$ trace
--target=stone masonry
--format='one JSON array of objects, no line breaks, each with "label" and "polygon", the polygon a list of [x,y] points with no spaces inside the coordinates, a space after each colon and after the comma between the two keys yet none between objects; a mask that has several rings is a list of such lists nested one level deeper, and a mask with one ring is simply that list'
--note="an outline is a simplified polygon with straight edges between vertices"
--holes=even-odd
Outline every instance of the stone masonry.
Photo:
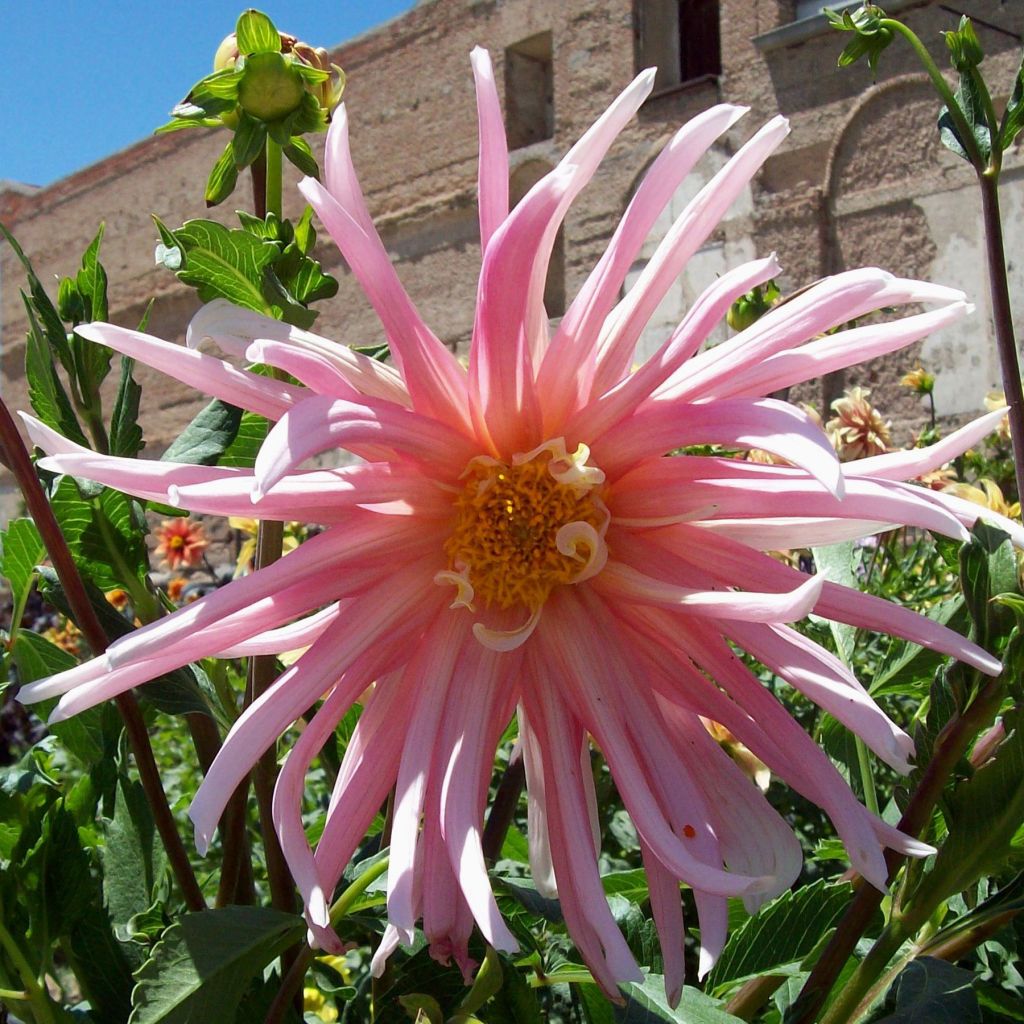
[{"label": "stone masonry", "polygon": [[[645,168],[681,122],[719,99],[752,109],[702,163],[672,204],[676,213],[742,141],[777,111],[789,116],[793,132],[696,258],[656,314],[641,344],[646,351],[662,340],[700,289],[727,266],[775,249],[783,265],[782,291],[798,288],[829,272],[868,263],[964,288],[978,306],[969,322],[906,351],[853,370],[850,381],[871,386],[877,403],[907,430],[924,419],[917,401],[895,382],[920,360],[939,375],[937,397],[941,414],[973,413],[999,381],[988,312],[979,204],[970,169],[940,146],[935,128],[937,102],[904,46],[894,45],[883,57],[877,83],[864,65],[839,71],[835,60],[845,41],[803,0],[683,0],[422,0],[412,11],[338,48],[334,59],[345,68],[355,162],[374,217],[406,287],[435,332],[454,346],[464,346],[471,331],[479,249],[475,209],[476,119],[468,53],[476,43],[490,48],[512,135],[512,194],[517,197],[550,168],[652,54],[664,65],[657,89],[568,214],[549,286],[549,312],[557,314],[594,265]],[[111,317],[133,327],[152,297],[151,333],[179,341],[197,301],[167,270],[154,266],[154,213],[171,226],[204,215],[201,186],[225,136],[198,130],[147,139],[44,190],[0,186],[0,219],[18,238],[45,282],[70,272],[102,219],[107,224],[102,256],[110,277]],[[988,54],[984,68],[1002,103],[1012,83],[1024,30],[1024,5],[996,0],[962,0]],[[0,370],[5,401],[25,409],[23,275],[9,248],[0,244]],[[318,255],[342,283],[337,297],[322,306],[316,330],[351,343],[369,344],[382,337],[375,316],[324,232]],[[158,454],[202,403],[191,391],[160,375],[141,371],[148,456]],[[1004,213],[1014,295],[1024,294],[1024,161],[1010,153],[1004,172]],[[940,2],[893,0],[885,7],[909,21],[945,65],[941,31],[957,20]],[[698,26],[703,49],[676,45],[664,26],[709,16],[720,39],[720,61],[707,25]],[[249,198],[244,182],[213,216],[228,223]],[[286,215],[301,214],[294,169],[286,166]],[[822,405],[839,384],[801,388],[801,395]]]}]

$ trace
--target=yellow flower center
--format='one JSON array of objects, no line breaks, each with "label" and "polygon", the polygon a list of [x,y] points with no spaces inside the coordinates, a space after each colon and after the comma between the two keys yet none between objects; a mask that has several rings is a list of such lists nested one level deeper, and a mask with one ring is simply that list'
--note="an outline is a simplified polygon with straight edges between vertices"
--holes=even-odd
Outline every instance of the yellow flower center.
[{"label": "yellow flower center", "polygon": [[559,438],[527,453],[514,456],[509,464],[484,456],[472,459],[463,475],[466,484],[456,500],[453,531],[444,548],[451,570],[438,575],[437,582],[454,584],[458,589],[455,604],[472,608],[473,596],[480,597],[486,606],[504,609],[521,606],[536,613],[555,586],[578,582],[599,572],[608,556],[603,538],[610,515],[600,498],[604,472],[586,464],[590,451],[583,444],[570,456]]},{"label": "yellow flower center", "polygon": [[169,538],[167,544],[170,549],[179,549],[185,547],[185,537],[179,534],[180,535],[175,535]]}]

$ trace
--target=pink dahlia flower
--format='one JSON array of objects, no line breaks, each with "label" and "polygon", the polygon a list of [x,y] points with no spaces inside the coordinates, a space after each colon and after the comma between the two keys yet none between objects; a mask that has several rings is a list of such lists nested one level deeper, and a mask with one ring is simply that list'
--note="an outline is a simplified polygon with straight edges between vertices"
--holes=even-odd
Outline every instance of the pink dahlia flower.
[{"label": "pink dahlia flower", "polygon": [[[887,765],[906,772],[913,743],[873,702],[846,667],[789,625],[809,613],[897,635],[995,674],[998,661],[961,636],[912,611],[783,566],[765,550],[835,542],[904,524],[960,538],[983,510],[970,502],[903,483],[942,464],[993,429],[1003,413],[993,413],[929,448],[881,455],[841,467],[823,430],[798,408],[763,395],[900,347],[961,318],[969,309],[961,292],[864,268],[824,279],[714,349],[700,347],[737,297],[780,273],[774,256],[737,267],[711,285],[651,359],[632,371],[639,334],[673,281],[789,129],[776,117],[751,138],[683,211],[625,297],[622,284],[659,214],[700,157],[745,111],[718,105],[681,128],[649,170],[603,254],[553,334],[542,303],[545,275],[559,222],[652,88],[653,71],[640,75],[510,214],[506,142],[488,55],[473,53],[480,126],[479,211],[483,255],[468,372],[425,324],[402,287],[372,223],[350,159],[346,113],[339,107],[328,136],[324,184],[307,178],[301,186],[382,320],[394,367],[324,338],[216,300],[191,323],[188,349],[108,324],[94,324],[77,332],[275,421],[252,470],[129,460],[87,452],[26,416],[33,440],[49,453],[41,465],[200,513],[317,522],[324,530],[283,559],[115,642],[105,656],[24,688],[24,701],[60,696],[55,717],[65,718],[195,658],[306,650],[237,721],[191,806],[198,844],[205,850],[230,794],[264,751],[309,707],[323,701],[282,766],[273,820],[302,895],[313,941],[336,949],[327,906],[341,874],[392,786],[396,791],[387,893],[388,926],[374,968],[421,923],[435,957],[467,966],[472,924],[499,950],[517,946],[494,901],[480,840],[495,747],[516,712],[528,783],[530,862],[540,891],[558,894],[571,935],[597,980],[609,992],[640,973],[604,899],[598,866],[589,743],[600,746],[640,838],[671,999],[683,985],[683,924],[678,882],[692,886],[700,916],[703,972],[723,947],[730,895],[752,907],[790,887],[801,867],[801,850],[789,827],[703,727],[702,717],[721,724],[777,776],[828,811],[857,871],[879,888],[887,883],[883,847],[920,855],[930,850],[867,812],[820,750],[732,651],[737,644],[856,733]],[[299,812],[306,771],[348,707],[375,682],[347,749],[316,850],[308,846]],[[762,449],[785,458],[787,466],[665,453],[699,444]],[[304,388],[247,372],[196,348],[209,337],[227,354],[276,366],[303,382]],[[828,336],[828,329],[884,307],[911,304],[928,311]],[[302,469],[307,458],[341,448],[363,461],[340,469]],[[998,520],[1020,542],[1020,528]]]}]

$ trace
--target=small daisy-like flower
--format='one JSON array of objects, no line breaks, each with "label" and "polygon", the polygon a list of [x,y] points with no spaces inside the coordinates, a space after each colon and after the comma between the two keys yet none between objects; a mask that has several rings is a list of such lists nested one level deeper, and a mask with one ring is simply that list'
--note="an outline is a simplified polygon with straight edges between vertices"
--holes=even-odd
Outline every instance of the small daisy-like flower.
[{"label": "small daisy-like flower", "polygon": [[203,526],[186,518],[177,518],[163,521],[153,532],[158,541],[156,553],[165,564],[173,571],[186,567],[193,567],[199,563],[208,544]]},{"label": "small daisy-like flower", "polygon": [[1003,391],[991,391],[985,396],[984,405],[988,411],[1004,411],[1003,417],[994,429],[1000,439],[1008,441],[1010,437],[1009,417],[1005,412],[1007,404]]},{"label": "small daisy-like flower", "polygon": [[936,377],[919,366],[906,374],[900,380],[901,385],[910,389],[923,396],[933,393]]},{"label": "small daisy-like flower", "polygon": [[975,503],[1001,516],[1019,519],[1021,510],[1020,502],[1009,503],[1004,496],[1001,489],[995,481],[987,478],[982,478],[974,485],[962,482],[951,483],[945,486],[944,491]]},{"label": "small daisy-like flower", "polygon": [[836,415],[826,423],[826,428],[841,459],[845,461],[859,460],[886,452],[891,441],[890,426],[868,400],[870,390],[856,386],[846,390],[843,397],[834,401],[831,407]]},{"label": "small daisy-like flower", "polygon": [[177,576],[172,578],[166,583],[165,590],[170,601],[176,604],[181,601],[184,590],[187,585],[187,579]]},{"label": "small daisy-like flower", "polygon": [[[838,659],[791,627],[807,613],[897,635],[995,674],[999,662],[968,640],[911,610],[802,572],[765,552],[851,540],[905,524],[962,538],[983,510],[971,502],[904,483],[943,464],[990,431],[1001,414],[990,414],[928,448],[879,454],[842,466],[824,432],[803,410],[765,395],[907,345],[969,312],[961,292],[864,268],[821,280],[711,350],[701,347],[735,300],[781,272],[774,256],[744,264],[715,279],[649,361],[632,370],[638,338],[667,291],[789,128],[777,117],[750,138],[681,213],[630,290],[621,292],[648,235],[690,168],[745,110],[720,104],[682,127],[648,171],[599,261],[553,332],[542,304],[546,271],[561,219],[654,86],[653,70],[639,75],[546,178],[509,212],[507,153],[499,101],[487,53],[473,51],[480,125],[479,204],[482,263],[468,370],[427,326],[406,294],[371,220],[352,165],[344,106],[338,107],[327,141],[324,181],[300,184],[378,313],[395,365],[386,365],[313,333],[214,301],[192,320],[190,346],[212,337],[223,352],[283,369],[306,387],[254,374],[205,353],[103,323],[77,328],[79,333],[275,421],[251,471],[96,456],[27,417],[45,469],[78,475],[199,513],[311,522],[324,529],[287,556],[113,643],[105,656],[24,688],[22,700],[58,696],[61,719],[196,658],[303,651],[235,723],[190,809],[204,850],[231,794],[264,751],[310,707],[323,701],[289,753],[276,786],[273,820],[303,899],[313,942],[339,952],[327,909],[338,880],[390,789],[395,788],[385,932],[373,969],[421,926],[434,956],[469,969],[468,941],[475,922],[494,948],[517,948],[492,893],[480,838],[496,745],[516,713],[527,779],[532,874],[541,893],[559,896],[570,934],[605,991],[642,976],[603,896],[589,744],[598,743],[639,836],[671,1001],[682,993],[684,931],[678,880],[691,885],[701,924],[701,973],[725,944],[729,896],[753,908],[793,884],[802,855],[791,829],[705,728],[702,717],[720,724],[774,774],[828,811],[860,875],[884,888],[886,846],[919,856],[931,850],[866,811],[826,756],[734,652],[740,647],[851,729],[889,766],[907,772],[914,746]],[[315,851],[303,831],[302,796],[307,769],[350,706],[365,693],[365,707],[349,742]],[[883,308],[923,304],[927,311],[831,335],[830,329]],[[682,450],[764,449],[789,465],[765,465],[712,454],[664,455]],[[302,469],[309,457],[339,447],[365,460],[341,469]],[[1021,528],[994,517],[1021,544]]]}]

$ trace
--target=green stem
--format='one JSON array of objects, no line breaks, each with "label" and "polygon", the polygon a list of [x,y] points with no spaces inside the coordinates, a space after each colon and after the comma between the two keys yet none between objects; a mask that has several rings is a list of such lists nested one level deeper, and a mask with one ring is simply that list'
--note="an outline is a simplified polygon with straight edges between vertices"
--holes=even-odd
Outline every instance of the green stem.
[{"label": "green stem", "polygon": [[39,1024],[57,1024],[57,1020],[52,1002],[45,988],[37,979],[27,959],[15,940],[0,920],[0,944],[16,969],[25,989],[24,994],[19,994],[19,998],[27,999]]},{"label": "green stem", "polygon": [[880,813],[877,797],[873,772],[867,748],[860,736],[854,736],[865,804],[870,812],[877,817]]},{"label": "green stem", "polygon": [[31,997],[27,991],[13,990],[12,989],[0,988],[0,1000],[17,1001],[30,1001]]},{"label": "green stem", "polygon": [[1010,304],[998,192],[998,173],[980,173],[979,182],[981,191],[992,314],[1004,392],[1006,398],[1018,496],[1024,495],[1024,400]]},{"label": "green stem", "polygon": [[[264,1024],[281,1024],[285,1014],[299,990],[314,956],[313,950],[307,945],[293,961],[284,977],[280,988],[264,1020]],[[345,916],[371,883],[387,871],[389,861],[385,856],[370,867],[351,883],[333,904],[330,911],[330,921],[333,928]]]},{"label": "green stem", "polygon": [[895,19],[884,18],[879,22],[882,26],[902,35],[915,52],[940,97],[943,101],[957,129],[958,134],[971,163],[980,174],[985,168],[985,162],[978,148],[974,134],[963,115],[952,90],[920,38],[906,25]]},{"label": "green stem", "polygon": [[[948,777],[974,737],[992,718],[999,706],[1003,691],[1002,676],[989,680],[962,714],[952,717],[936,738],[932,754],[897,826],[901,832],[917,838],[928,823]],[[835,982],[882,902],[885,893],[860,879],[854,898],[787,1015],[785,1024],[811,1024],[816,1018]],[[890,881],[906,857],[890,849],[885,852]]]}]

